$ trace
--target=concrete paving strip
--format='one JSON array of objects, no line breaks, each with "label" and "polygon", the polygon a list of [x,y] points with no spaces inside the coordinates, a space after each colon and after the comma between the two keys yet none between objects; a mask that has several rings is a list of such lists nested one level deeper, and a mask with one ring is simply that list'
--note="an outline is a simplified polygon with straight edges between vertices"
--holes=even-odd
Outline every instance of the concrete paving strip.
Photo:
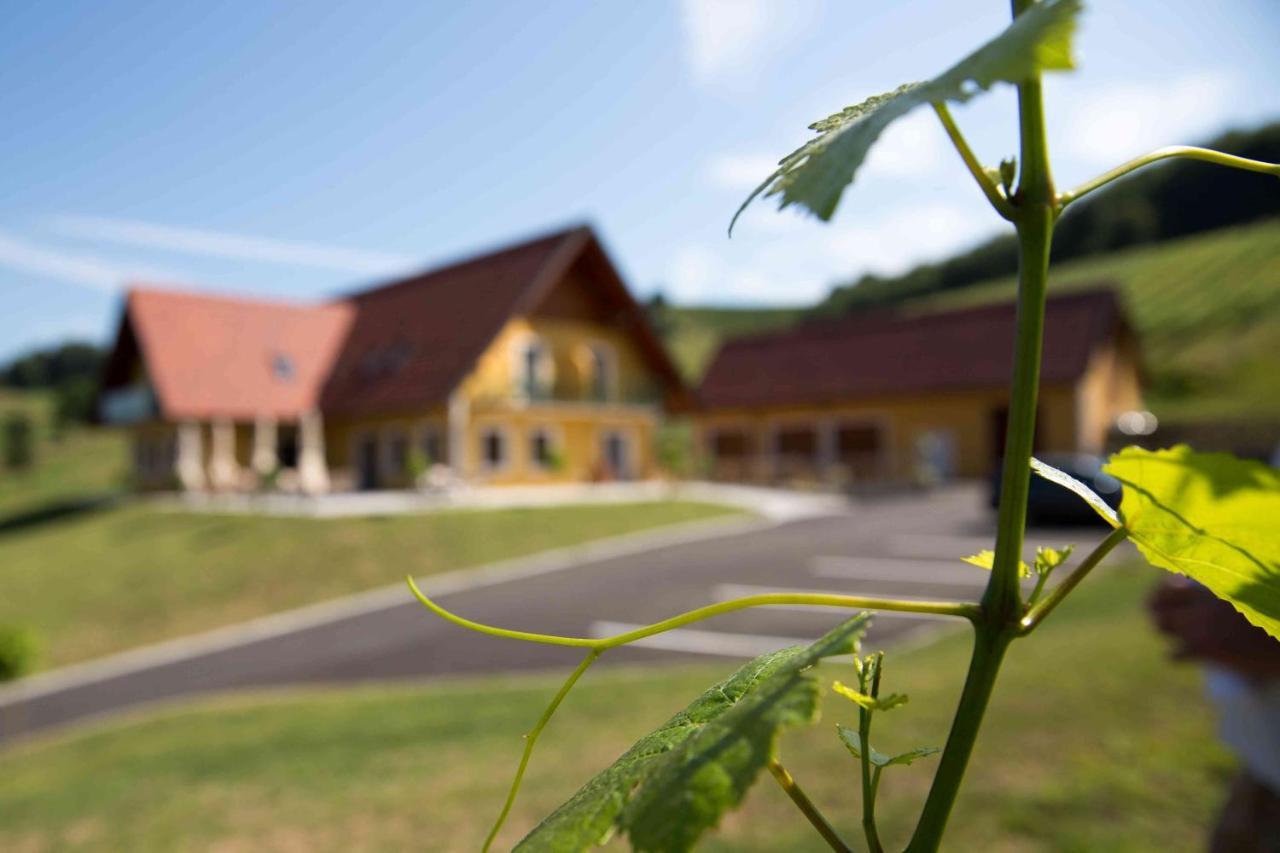
[{"label": "concrete paving strip", "polygon": [[[196,634],[146,646],[25,678],[0,688],[0,708],[162,665],[174,663],[366,614],[401,606],[412,599],[404,583],[396,583],[355,595],[311,605]],[[574,568],[583,564],[638,554],[655,549],[737,535],[776,527],[781,521],[753,517],[731,516],[644,530],[503,561],[429,576],[417,582],[433,598]]]},{"label": "concrete paving strip", "polygon": [[[733,633],[693,629],[673,629],[667,632],[632,642],[629,646],[678,652],[747,659],[791,646],[811,644],[815,638],[803,638],[769,635]],[[645,627],[639,624],[603,621],[591,623],[590,629],[591,637],[606,638]]]},{"label": "concrete paving strip", "polygon": [[[844,594],[843,591],[827,589],[804,589],[742,584],[725,583],[713,586],[712,595],[714,602],[719,603],[749,596],[767,594]],[[818,605],[783,604],[766,606],[771,610],[782,610],[792,612],[830,613],[836,611],[852,615],[856,610],[849,608]],[[892,611],[875,611],[876,619],[886,618],[895,619],[964,621],[957,618],[939,614]],[[894,595],[897,599],[927,602],[937,600]]]},{"label": "concrete paving strip", "polygon": [[985,587],[987,580],[987,573],[979,568],[955,561],[929,560],[895,557],[857,557],[817,556],[811,560],[811,570],[814,576],[820,578],[891,582],[895,583]]}]

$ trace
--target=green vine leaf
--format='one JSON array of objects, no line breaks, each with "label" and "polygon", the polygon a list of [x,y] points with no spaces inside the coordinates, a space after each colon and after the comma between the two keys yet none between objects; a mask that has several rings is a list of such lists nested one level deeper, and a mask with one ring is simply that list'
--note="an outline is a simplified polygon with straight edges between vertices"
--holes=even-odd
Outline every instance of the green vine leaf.
[{"label": "green vine leaf", "polygon": [[1228,602],[1253,623],[1280,640],[1280,472],[1262,463],[1242,460],[1225,453],[1200,454],[1183,445],[1166,450],[1150,451],[1130,447],[1112,457],[1104,470],[1123,484],[1121,515],[1130,538],[1152,565],[1191,577]]},{"label": "green vine leaf", "polygon": [[735,214],[729,226],[730,233],[743,210],[757,197],[780,195],[779,209],[798,204],[826,222],[833,215],[844,189],[851,183],[871,148],[887,126],[916,107],[933,102],[964,102],[999,82],[1016,84],[1045,71],[1073,69],[1072,42],[1082,0],[1044,0],[1021,14],[1002,33],[939,76],[927,82],[906,84],[892,91],[875,96],[809,126],[819,135],[781,160],[778,168],[751,193]]},{"label": "green vine leaf", "polygon": [[515,849],[525,851],[578,851],[605,841],[616,827],[627,833],[635,850],[681,851],[690,849],[703,832],[715,826],[724,812],[738,805],[774,753],[781,729],[813,722],[817,715],[820,690],[812,666],[826,657],[854,652],[870,618],[865,613],[848,620],[808,647],[793,647],[759,657],[708,690],[654,732],[642,738],[610,766],[598,774],[530,832]]},{"label": "green vine leaf", "polygon": [[1045,479],[1070,490],[1083,499],[1102,518],[1113,527],[1121,526],[1120,518],[1112,507],[1094,491],[1083,483],[1066,473],[1038,459],[1032,458],[1031,463],[1032,472]]},{"label": "green vine leaf", "polygon": [[[880,752],[872,747],[868,747],[868,759],[871,764],[881,768],[894,765],[909,765],[919,759],[939,753],[941,749],[934,747],[925,747],[913,749],[895,756],[890,756]],[[861,759],[861,749],[859,732],[842,725],[837,724],[838,735],[845,746],[855,759]]]}]

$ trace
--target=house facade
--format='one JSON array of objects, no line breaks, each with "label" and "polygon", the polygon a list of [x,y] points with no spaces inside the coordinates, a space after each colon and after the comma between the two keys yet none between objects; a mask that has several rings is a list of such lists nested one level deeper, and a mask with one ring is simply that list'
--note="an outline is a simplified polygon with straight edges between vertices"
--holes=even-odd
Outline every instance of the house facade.
[{"label": "house facade", "polygon": [[689,402],[676,370],[593,232],[577,227],[317,305],[288,304],[142,288],[130,289],[104,378],[100,409],[102,419],[130,430],[134,477],[141,488],[229,491],[271,487],[304,492],[411,487],[424,478],[493,484],[632,479],[654,476],[653,433],[663,410]]},{"label": "house facade", "polygon": [[[1002,453],[1012,363],[1015,307],[1007,304],[912,316],[873,314],[807,324],[791,330],[730,340],[716,355],[699,389],[695,436],[709,474],[715,479],[757,482],[808,482],[836,485],[985,476],[994,470]],[[1035,451],[1100,452],[1118,415],[1142,407],[1138,343],[1114,293],[1107,288],[1051,297],[1048,302]]]}]

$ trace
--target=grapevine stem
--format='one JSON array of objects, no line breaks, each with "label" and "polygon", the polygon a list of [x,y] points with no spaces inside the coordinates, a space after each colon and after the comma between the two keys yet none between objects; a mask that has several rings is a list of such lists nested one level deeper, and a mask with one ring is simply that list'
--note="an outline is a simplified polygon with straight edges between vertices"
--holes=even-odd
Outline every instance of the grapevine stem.
[{"label": "grapevine stem", "polygon": [[595,649],[602,651],[620,646],[679,627],[719,615],[753,607],[784,605],[798,605],[924,613],[976,620],[980,612],[978,605],[967,602],[895,599],[815,593],[771,593],[748,596],[695,609],[644,627],[606,638],[570,637],[512,630],[475,622],[448,611],[425,595],[417,586],[411,576],[406,580],[413,593],[424,606],[441,617],[461,627],[495,636],[538,643]]},{"label": "grapevine stem", "polygon": [[1056,200],[1059,209],[1131,172],[1161,160],[1171,158],[1185,158],[1248,171],[1253,171],[1280,177],[1280,164],[1273,164],[1227,154],[1209,149],[1187,146],[1171,146],[1161,148],[1116,167],[1068,192],[1060,194]]},{"label": "grapevine stem", "polygon": [[768,769],[780,786],[833,850],[839,853],[853,853],[852,849],[845,843],[811,800],[807,796],[784,766],[775,759],[770,758],[768,765]]},{"label": "grapevine stem", "polygon": [[[1017,636],[1022,610],[1019,570],[1024,536],[1032,451],[1034,440],[1050,244],[1057,211],[1045,131],[1042,84],[1038,74],[1018,86],[1021,173],[1014,199],[1017,206],[1015,221],[1019,244],[1019,276],[1012,388],[1001,477],[1001,496],[997,520],[997,538],[992,572],[982,599],[983,617],[974,622],[975,632],[971,662],[944,751],[907,853],[932,853],[938,849],[970,758],[1007,646]],[[1034,0],[1011,0],[1015,17],[1030,8]]]},{"label": "grapevine stem", "polygon": [[564,699],[579,679],[604,651],[599,649],[592,649],[568,677],[525,738],[525,743],[520,761],[503,807],[488,835],[482,849],[487,853],[512,809],[537,740],[541,733]]},{"label": "grapevine stem", "polygon": [[944,102],[933,102],[932,106],[942,125],[965,165],[992,206],[1000,216],[1011,222],[1014,217],[1014,209],[984,169],[967,142]]}]

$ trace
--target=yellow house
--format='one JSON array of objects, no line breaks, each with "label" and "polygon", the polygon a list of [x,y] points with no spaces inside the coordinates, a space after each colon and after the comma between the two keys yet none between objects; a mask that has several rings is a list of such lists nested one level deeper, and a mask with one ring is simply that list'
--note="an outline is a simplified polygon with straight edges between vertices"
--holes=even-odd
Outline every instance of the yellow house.
[{"label": "yellow house", "polygon": [[314,493],[338,489],[405,488],[423,480],[502,484],[649,478],[655,474],[654,430],[664,408],[688,403],[677,371],[594,234],[585,226],[553,234],[314,306],[143,288],[130,289],[104,379],[100,408],[103,421],[127,426],[132,436],[133,474],[140,487],[227,491],[268,486]]},{"label": "yellow house", "polygon": [[[1013,354],[1014,305],[1006,304],[911,316],[878,313],[810,323],[791,330],[731,340],[716,355],[698,391],[696,438],[713,478],[763,482],[808,481],[832,484],[983,476],[992,471],[1002,453]],[[1036,439],[1036,452],[1101,452],[1117,416],[1142,407],[1138,343],[1112,290],[1102,289],[1051,297],[1048,302]]]}]

